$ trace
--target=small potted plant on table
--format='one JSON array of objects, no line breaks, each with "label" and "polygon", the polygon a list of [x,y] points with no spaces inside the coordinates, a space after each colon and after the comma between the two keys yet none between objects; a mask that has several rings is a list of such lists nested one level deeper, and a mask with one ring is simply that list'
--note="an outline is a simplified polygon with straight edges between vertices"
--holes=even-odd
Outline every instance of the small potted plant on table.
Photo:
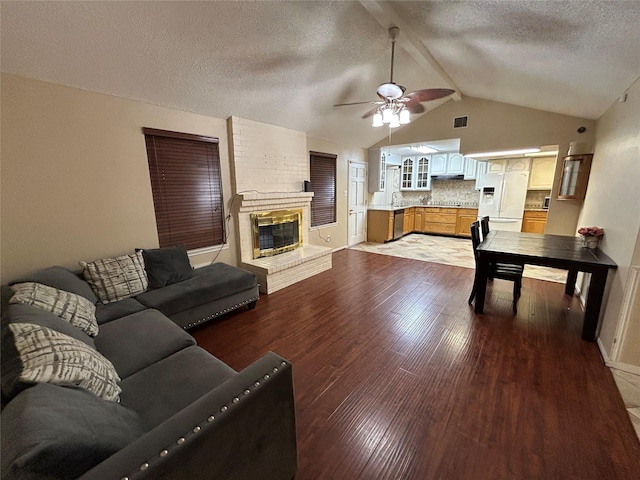
[{"label": "small potted plant on table", "polygon": [[594,249],[598,246],[601,238],[604,234],[604,229],[596,226],[590,227],[582,227],[577,231],[582,237],[582,246],[588,248]]}]

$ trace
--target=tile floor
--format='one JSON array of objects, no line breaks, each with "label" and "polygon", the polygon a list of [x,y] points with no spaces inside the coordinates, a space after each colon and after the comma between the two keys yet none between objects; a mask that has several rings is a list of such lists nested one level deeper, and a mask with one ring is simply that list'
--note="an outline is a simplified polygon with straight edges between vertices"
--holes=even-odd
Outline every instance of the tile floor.
[{"label": "tile floor", "polygon": [[[383,244],[366,242],[354,246],[349,248],[375,253],[421,260],[475,269],[475,264],[472,247],[471,239],[466,239],[432,235],[414,234],[409,234],[397,240]],[[524,272],[525,277],[562,283],[566,281],[567,271],[543,267],[526,265]]]},{"label": "tile floor", "polygon": [[611,369],[614,379],[623,399],[631,421],[638,436],[640,439],[640,375],[636,375],[628,372],[612,368]]},{"label": "tile floor", "polygon": [[[431,235],[409,234],[395,241],[383,244],[366,242],[349,247],[356,250],[445,264],[469,268],[476,268],[470,239],[465,239]],[[624,402],[637,435],[640,439],[640,376],[620,370],[611,368],[616,384]],[[523,276],[531,278],[561,283],[566,281],[566,271],[544,267],[526,265]]]}]

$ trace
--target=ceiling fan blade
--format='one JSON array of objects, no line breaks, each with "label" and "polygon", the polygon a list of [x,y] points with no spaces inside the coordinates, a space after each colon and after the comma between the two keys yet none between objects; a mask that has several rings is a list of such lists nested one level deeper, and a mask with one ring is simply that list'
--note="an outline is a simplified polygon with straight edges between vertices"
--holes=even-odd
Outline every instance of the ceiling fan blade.
[{"label": "ceiling fan blade", "polygon": [[412,101],[423,102],[435,100],[443,98],[456,92],[455,90],[447,89],[424,89],[415,91],[405,95],[406,98],[410,98]]},{"label": "ceiling fan blade", "polygon": [[425,107],[419,102],[407,102],[405,105],[407,109],[408,109],[410,113],[415,114],[424,113],[425,111]]},{"label": "ceiling fan blade", "polygon": [[[363,119],[367,118],[371,116],[377,111],[379,107],[375,107],[363,115],[362,116]],[[382,102],[376,102],[379,103],[384,103]]]},{"label": "ceiling fan blade", "polygon": [[380,103],[382,102],[365,101],[363,102],[359,102],[345,103],[335,104],[333,105],[334,107],[343,106],[357,105],[368,104],[375,104]]}]

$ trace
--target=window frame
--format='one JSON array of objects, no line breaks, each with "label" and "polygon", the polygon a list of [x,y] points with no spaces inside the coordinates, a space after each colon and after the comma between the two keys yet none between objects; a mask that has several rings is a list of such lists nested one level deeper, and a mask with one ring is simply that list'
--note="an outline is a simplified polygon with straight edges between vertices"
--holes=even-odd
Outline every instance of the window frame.
[{"label": "window frame", "polygon": [[337,223],[337,155],[313,151],[309,151],[309,158],[310,191],[314,192],[310,207],[310,224],[311,228],[318,228]]},{"label": "window frame", "polygon": [[219,247],[226,245],[226,235],[223,191],[218,138],[143,127],[152,192],[158,237],[158,243],[161,248],[179,245],[184,245],[190,252]]}]

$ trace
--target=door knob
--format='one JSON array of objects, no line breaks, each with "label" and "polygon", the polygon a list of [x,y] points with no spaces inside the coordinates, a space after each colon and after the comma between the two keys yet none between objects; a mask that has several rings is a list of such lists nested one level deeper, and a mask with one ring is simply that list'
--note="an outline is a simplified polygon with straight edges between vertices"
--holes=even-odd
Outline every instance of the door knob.
[{"label": "door knob", "polygon": [[354,212],[351,208],[349,211],[349,215],[355,214],[354,213]]}]

